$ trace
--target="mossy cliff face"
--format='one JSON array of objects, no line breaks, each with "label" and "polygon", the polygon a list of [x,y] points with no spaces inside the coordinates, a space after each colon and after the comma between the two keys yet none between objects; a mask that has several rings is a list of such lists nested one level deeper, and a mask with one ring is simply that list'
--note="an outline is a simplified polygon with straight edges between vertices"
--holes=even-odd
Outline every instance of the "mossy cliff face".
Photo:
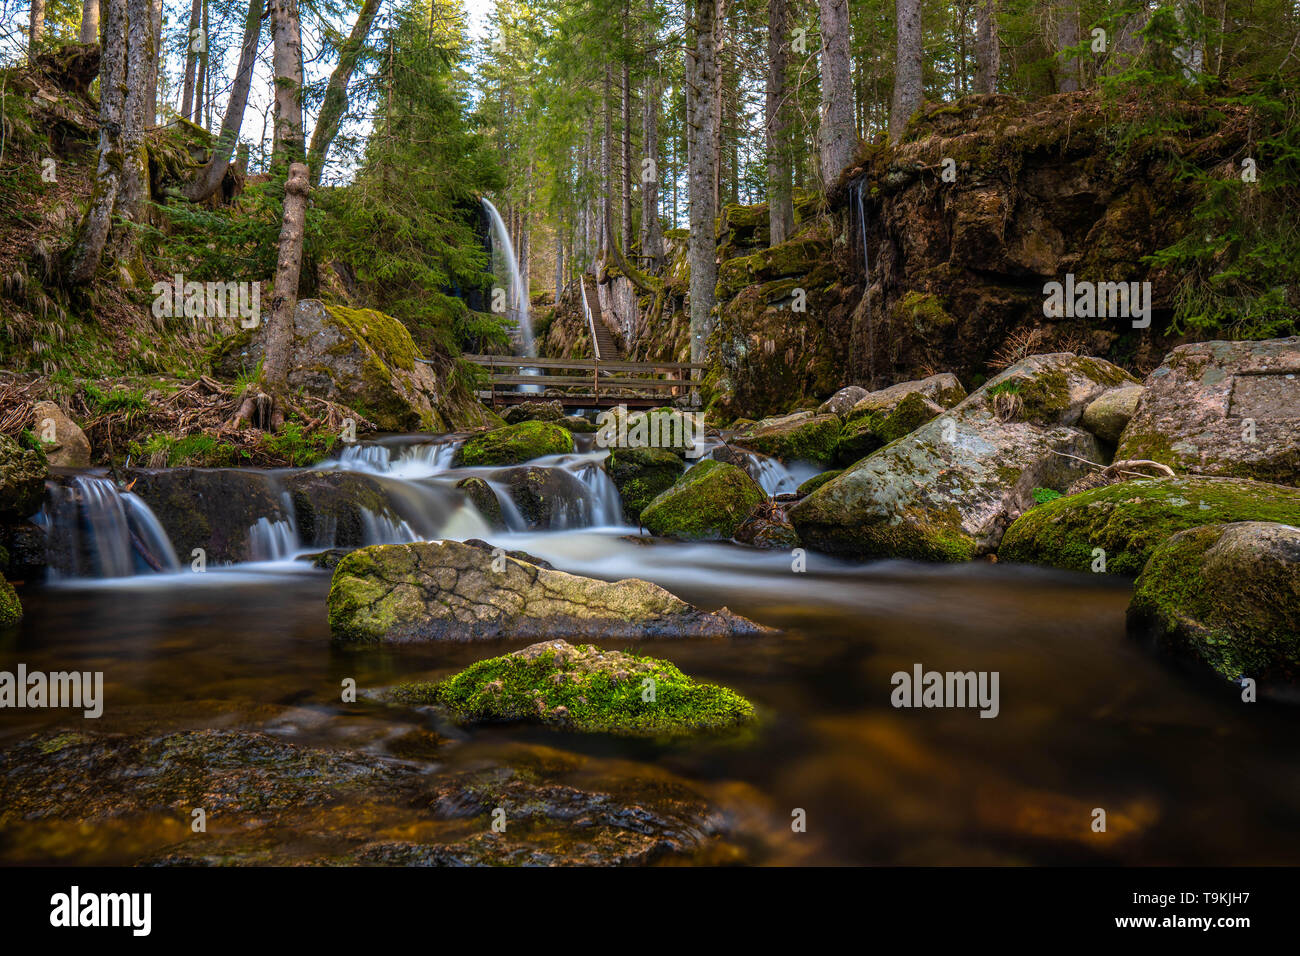
[{"label": "mossy cliff face", "polygon": [[518,464],[544,456],[571,453],[575,447],[572,435],[564,428],[551,422],[537,421],[526,421],[493,430],[470,438],[457,450],[454,461],[457,466],[494,466]]},{"label": "mossy cliff face", "polygon": [[1216,341],[1183,346],[1173,350],[1146,380],[1146,389],[1120,439],[1116,457],[1157,460],[1181,471],[1300,485],[1300,359],[1300,336],[1282,339],[1236,342]]},{"label": "mossy cliff face", "polygon": [[[1074,425],[1088,401],[1128,376],[1110,363],[1063,354],[1025,358],[950,410],[870,455],[814,491],[790,510],[789,516],[804,543],[816,549],[859,558],[904,557],[936,561],[962,561],[995,550],[1011,520],[1034,504],[1032,493],[1035,487],[1063,488],[1088,471],[1080,459],[1100,462],[1102,451],[1095,437]],[[1017,402],[999,399],[1014,384]]]},{"label": "mossy cliff face", "polygon": [[1000,561],[1039,564],[1090,572],[1096,560],[1095,548],[1104,549],[1107,573],[1134,575],[1142,571],[1153,549],[1180,531],[1210,524],[1247,521],[1300,523],[1300,490],[1261,482],[1196,476],[1129,481],[1054,500],[1029,509],[1007,531],[997,552]]},{"label": "mossy cliff face", "polygon": [[504,656],[483,660],[441,683],[402,685],[393,696],[402,702],[435,704],[446,708],[461,723],[529,721],[572,731],[655,737],[728,730],[750,723],[755,717],[752,704],[728,689],[694,681],[669,662],[557,640],[538,644]]},{"label": "mossy cliff face", "polygon": [[629,637],[718,635],[754,633],[762,628],[724,610],[711,614],[693,608],[654,584],[634,579],[606,582],[556,571],[454,541],[374,546],[351,553],[335,569],[328,602],[330,630],[336,640],[361,643],[577,636]]},{"label": "mossy cliff face", "polygon": [[765,501],[768,497],[746,472],[733,464],[707,459],[694,465],[670,488],[654,498],[641,514],[642,523],[652,534],[685,539],[730,539],[756,506]]},{"label": "mossy cliff face", "polygon": [[[299,300],[294,318],[295,328],[289,375],[289,387],[351,407],[382,430],[439,432],[499,423],[499,419],[451,380],[452,359],[447,356],[429,356],[436,364],[424,363],[408,330],[397,320],[378,311],[329,305],[314,299]],[[213,366],[218,373],[230,377],[256,368],[264,354],[262,325],[258,330],[240,332],[223,341],[214,353]]]},{"label": "mossy cliff face", "polygon": [[1140,636],[1154,638],[1160,648],[1197,661],[1225,679],[1254,678],[1261,691],[1283,690],[1293,699],[1300,684],[1300,528],[1284,524],[1251,522],[1208,525],[1180,532],[1155,548],[1136,584],[1128,615],[1130,631]]}]

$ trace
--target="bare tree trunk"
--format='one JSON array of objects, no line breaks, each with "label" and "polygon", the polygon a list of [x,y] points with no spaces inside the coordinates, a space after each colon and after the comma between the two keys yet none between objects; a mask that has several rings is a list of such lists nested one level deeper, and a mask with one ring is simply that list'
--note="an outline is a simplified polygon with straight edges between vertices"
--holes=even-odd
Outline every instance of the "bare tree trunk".
[{"label": "bare tree trunk", "polygon": [[976,72],[974,92],[984,94],[996,93],[996,84],[1000,68],[1000,49],[997,16],[997,0],[978,0],[976,50]]},{"label": "bare tree trunk", "polygon": [[227,169],[241,129],[255,67],[261,32],[263,0],[250,0],[246,20],[240,59],[219,135],[209,161],[199,172],[186,188],[185,197],[195,203],[205,200],[219,188]]},{"label": "bare tree trunk", "polygon": [[769,0],[768,66],[766,96],[766,134],[770,240],[772,246],[785,242],[793,232],[794,222],[791,183],[791,169],[785,103],[789,45],[788,0]]},{"label": "bare tree trunk", "polygon": [[101,55],[98,160],[96,176],[87,211],[79,227],[77,238],[65,256],[64,268],[65,282],[74,285],[85,284],[92,279],[97,271],[112,223],[112,212],[116,202],[122,165],[126,62],[126,0],[104,0],[103,50]]},{"label": "bare tree trunk", "polygon": [[922,28],[920,0],[896,0],[896,19],[897,37],[894,90],[890,119],[890,140],[897,143],[911,117],[923,103],[922,45]]},{"label": "bare tree trunk", "polygon": [[297,0],[271,0],[270,10],[272,22],[275,114],[272,163],[281,162],[297,163],[302,161],[305,153],[301,100],[302,76],[300,25]]},{"label": "bare tree trunk", "polygon": [[612,85],[612,69],[608,61],[605,66],[603,89],[604,124],[602,142],[601,169],[601,206],[599,256],[603,261],[611,240],[612,173],[612,113],[610,104]]},{"label": "bare tree trunk", "polygon": [[31,0],[29,12],[29,37],[28,60],[29,64],[34,64],[37,52],[43,38],[46,6],[45,0]]},{"label": "bare tree trunk", "polygon": [[[122,134],[121,173],[115,212],[119,219],[132,223],[141,222],[145,202],[149,195],[148,164],[145,137],[149,96],[148,83],[155,60],[153,42],[153,0],[126,0],[127,10],[124,118]],[[113,252],[117,260],[125,260],[132,255],[136,247],[135,231],[125,226],[114,233]]]},{"label": "bare tree trunk", "polygon": [[202,13],[202,48],[199,54],[198,65],[198,83],[194,108],[194,121],[205,129],[209,128],[208,106],[211,96],[210,88],[212,79],[210,71],[210,54],[211,36],[209,26],[209,0],[203,0]]},{"label": "bare tree trunk", "polygon": [[198,50],[199,38],[196,32],[201,29],[202,7],[202,0],[192,0],[190,17],[186,43],[186,63],[180,112],[185,119],[192,121],[194,114],[194,104],[197,74]]},{"label": "bare tree trunk", "polygon": [[851,162],[857,146],[857,137],[853,117],[853,96],[850,67],[850,32],[847,0],[819,0],[820,25],[822,42],[820,71],[821,83],[820,127],[818,137],[821,179],[824,188],[829,188]]},{"label": "bare tree trunk", "polygon": [[[313,133],[308,153],[313,187],[320,183],[330,149],[348,105],[347,89],[365,43],[380,6],[380,0],[365,0],[348,38],[340,47],[339,61],[330,78]],[[431,3],[431,20],[433,8]]]},{"label": "bare tree trunk", "polygon": [[718,69],[720,0],[696,0],[694,22],[686,53],[688,107],[690,223],[688,243],[691,346],[691,362],[702,363],[713,324],[712,316],[717,278],[716,242],[716,159],[718,151],[717,73]]},{"label": "bare tree trunk", "polygon": [[79,38],[80,42],[84,44],[99,43],[99,23],[100,17],[99,0],[83,0],[82,7],[82,15]]},{"label": "bare tree trunk", "polygon": [[[1057,33],[1057,48],[1058,52],[1074,46],[1079,42],[1078,33],[1077,8],[1074,0],[1062,0],[1059,9],[1059,19]],[[1058,68],[1057,92],[1073,92],[1079,90],[1079,66],[1077,58],[1073,56],[1068,56],[1061,59]]]},{"label": "bare tree trunk", "polygon": [[[292,357],[298,284],[301,270],[306,207],[310,187],[307,166],[296,161],[290,165],[285,188],[282,225],[279,241],[277,269],[274,283],[271,315],[265,334],[265,354],[260,381],[262,387],[273,402],[269,416],[264,414],[258,424],[276,429],[283,423],[285,399],[289,391],[288,380],[289,368]],[[260,396],[248,396],[235,419],[253,420]]]},{"label": "bare tree trunk", "polygon": [[[642,255],[648,258],[651,272],[658,272],[663,266],[664,253],[662,228],[659,211],[658,185],[660,176],[658,131],[660,107],[659,77],[657,59],[653,54],[646,54],[646,83],[643,113],[643,146],[645,159],[650,161],[649,168],[643,165],[641,179],[642,216],[641,227],[641,243]],[[653,20],[656,0],[646,0],[647,20]],[[653,26],[646,42],[649,48],[653,39]]]},{"label": "bare tree trunk", "polygon": [[156,124],[157,110],[158,78],[160,61],[162,56],[161,49],[163,10],[163,0],[152,0],[151,27],[152,58],[149,67],[149,75],[147,80],[146,127],[152,127]]},{"label": "bare tree trunk", "polygon": [[631,138],[632,119],[630,67],[626,59],[622,65],[621,84],[622,113],[623,127],[622,135],[621,206],[621,221],[620,226],[622,247],[630,256],[633,236],[631,170],[632,159]]}]

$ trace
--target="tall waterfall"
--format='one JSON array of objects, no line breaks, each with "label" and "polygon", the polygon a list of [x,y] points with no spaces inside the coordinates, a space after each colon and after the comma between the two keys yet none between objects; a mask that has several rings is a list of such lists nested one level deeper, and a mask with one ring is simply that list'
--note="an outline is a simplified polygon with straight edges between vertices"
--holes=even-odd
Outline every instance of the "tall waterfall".
[{"label": "tall waterfall", "polygon": [[520,329],[522,356],[535,357],[535,351],[527,291],[509,233],[498,211],[488,199],[483,198],[482,203],[489,216],[493,237],[494,253],[499,252],[504,260],[509,274],[508,315],[516,320]]}]

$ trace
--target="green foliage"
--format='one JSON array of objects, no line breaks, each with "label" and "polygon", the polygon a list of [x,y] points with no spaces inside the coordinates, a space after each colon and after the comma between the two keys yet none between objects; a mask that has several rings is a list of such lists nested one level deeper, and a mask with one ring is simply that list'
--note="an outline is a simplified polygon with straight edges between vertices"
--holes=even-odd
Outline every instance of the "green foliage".
[{"label": "green foliage", "polygon": [[311,465],[327,457],[339,437],[335,434],[318,431],[306,432],[301,422],[287,422],[278,433],[262,435],[261,443],[272,456],[283,459],[291,466],[296,467]]},{"label": "green foliage", "polygon": [[1031,493],[1036,503],[1041,504],[1045,504],[1058,498],[1062,497],[1061,493],[1052,489],[1040,487],[1035,487]]}]

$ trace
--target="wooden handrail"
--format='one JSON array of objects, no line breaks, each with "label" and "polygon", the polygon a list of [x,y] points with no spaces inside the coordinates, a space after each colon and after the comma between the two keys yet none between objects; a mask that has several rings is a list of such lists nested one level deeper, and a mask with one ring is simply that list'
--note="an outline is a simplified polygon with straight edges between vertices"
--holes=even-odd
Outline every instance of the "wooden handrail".
[{"label": "wooden handrail", "polygon": [[601,371],[617,372],[650,371],[683,371],[709,368],[704,363],[603,361],[592,359],[559,359],[512,356],[466,354],[460,357],[467,362],[489,367],[540,368],[590,371],[598,364]]}]

